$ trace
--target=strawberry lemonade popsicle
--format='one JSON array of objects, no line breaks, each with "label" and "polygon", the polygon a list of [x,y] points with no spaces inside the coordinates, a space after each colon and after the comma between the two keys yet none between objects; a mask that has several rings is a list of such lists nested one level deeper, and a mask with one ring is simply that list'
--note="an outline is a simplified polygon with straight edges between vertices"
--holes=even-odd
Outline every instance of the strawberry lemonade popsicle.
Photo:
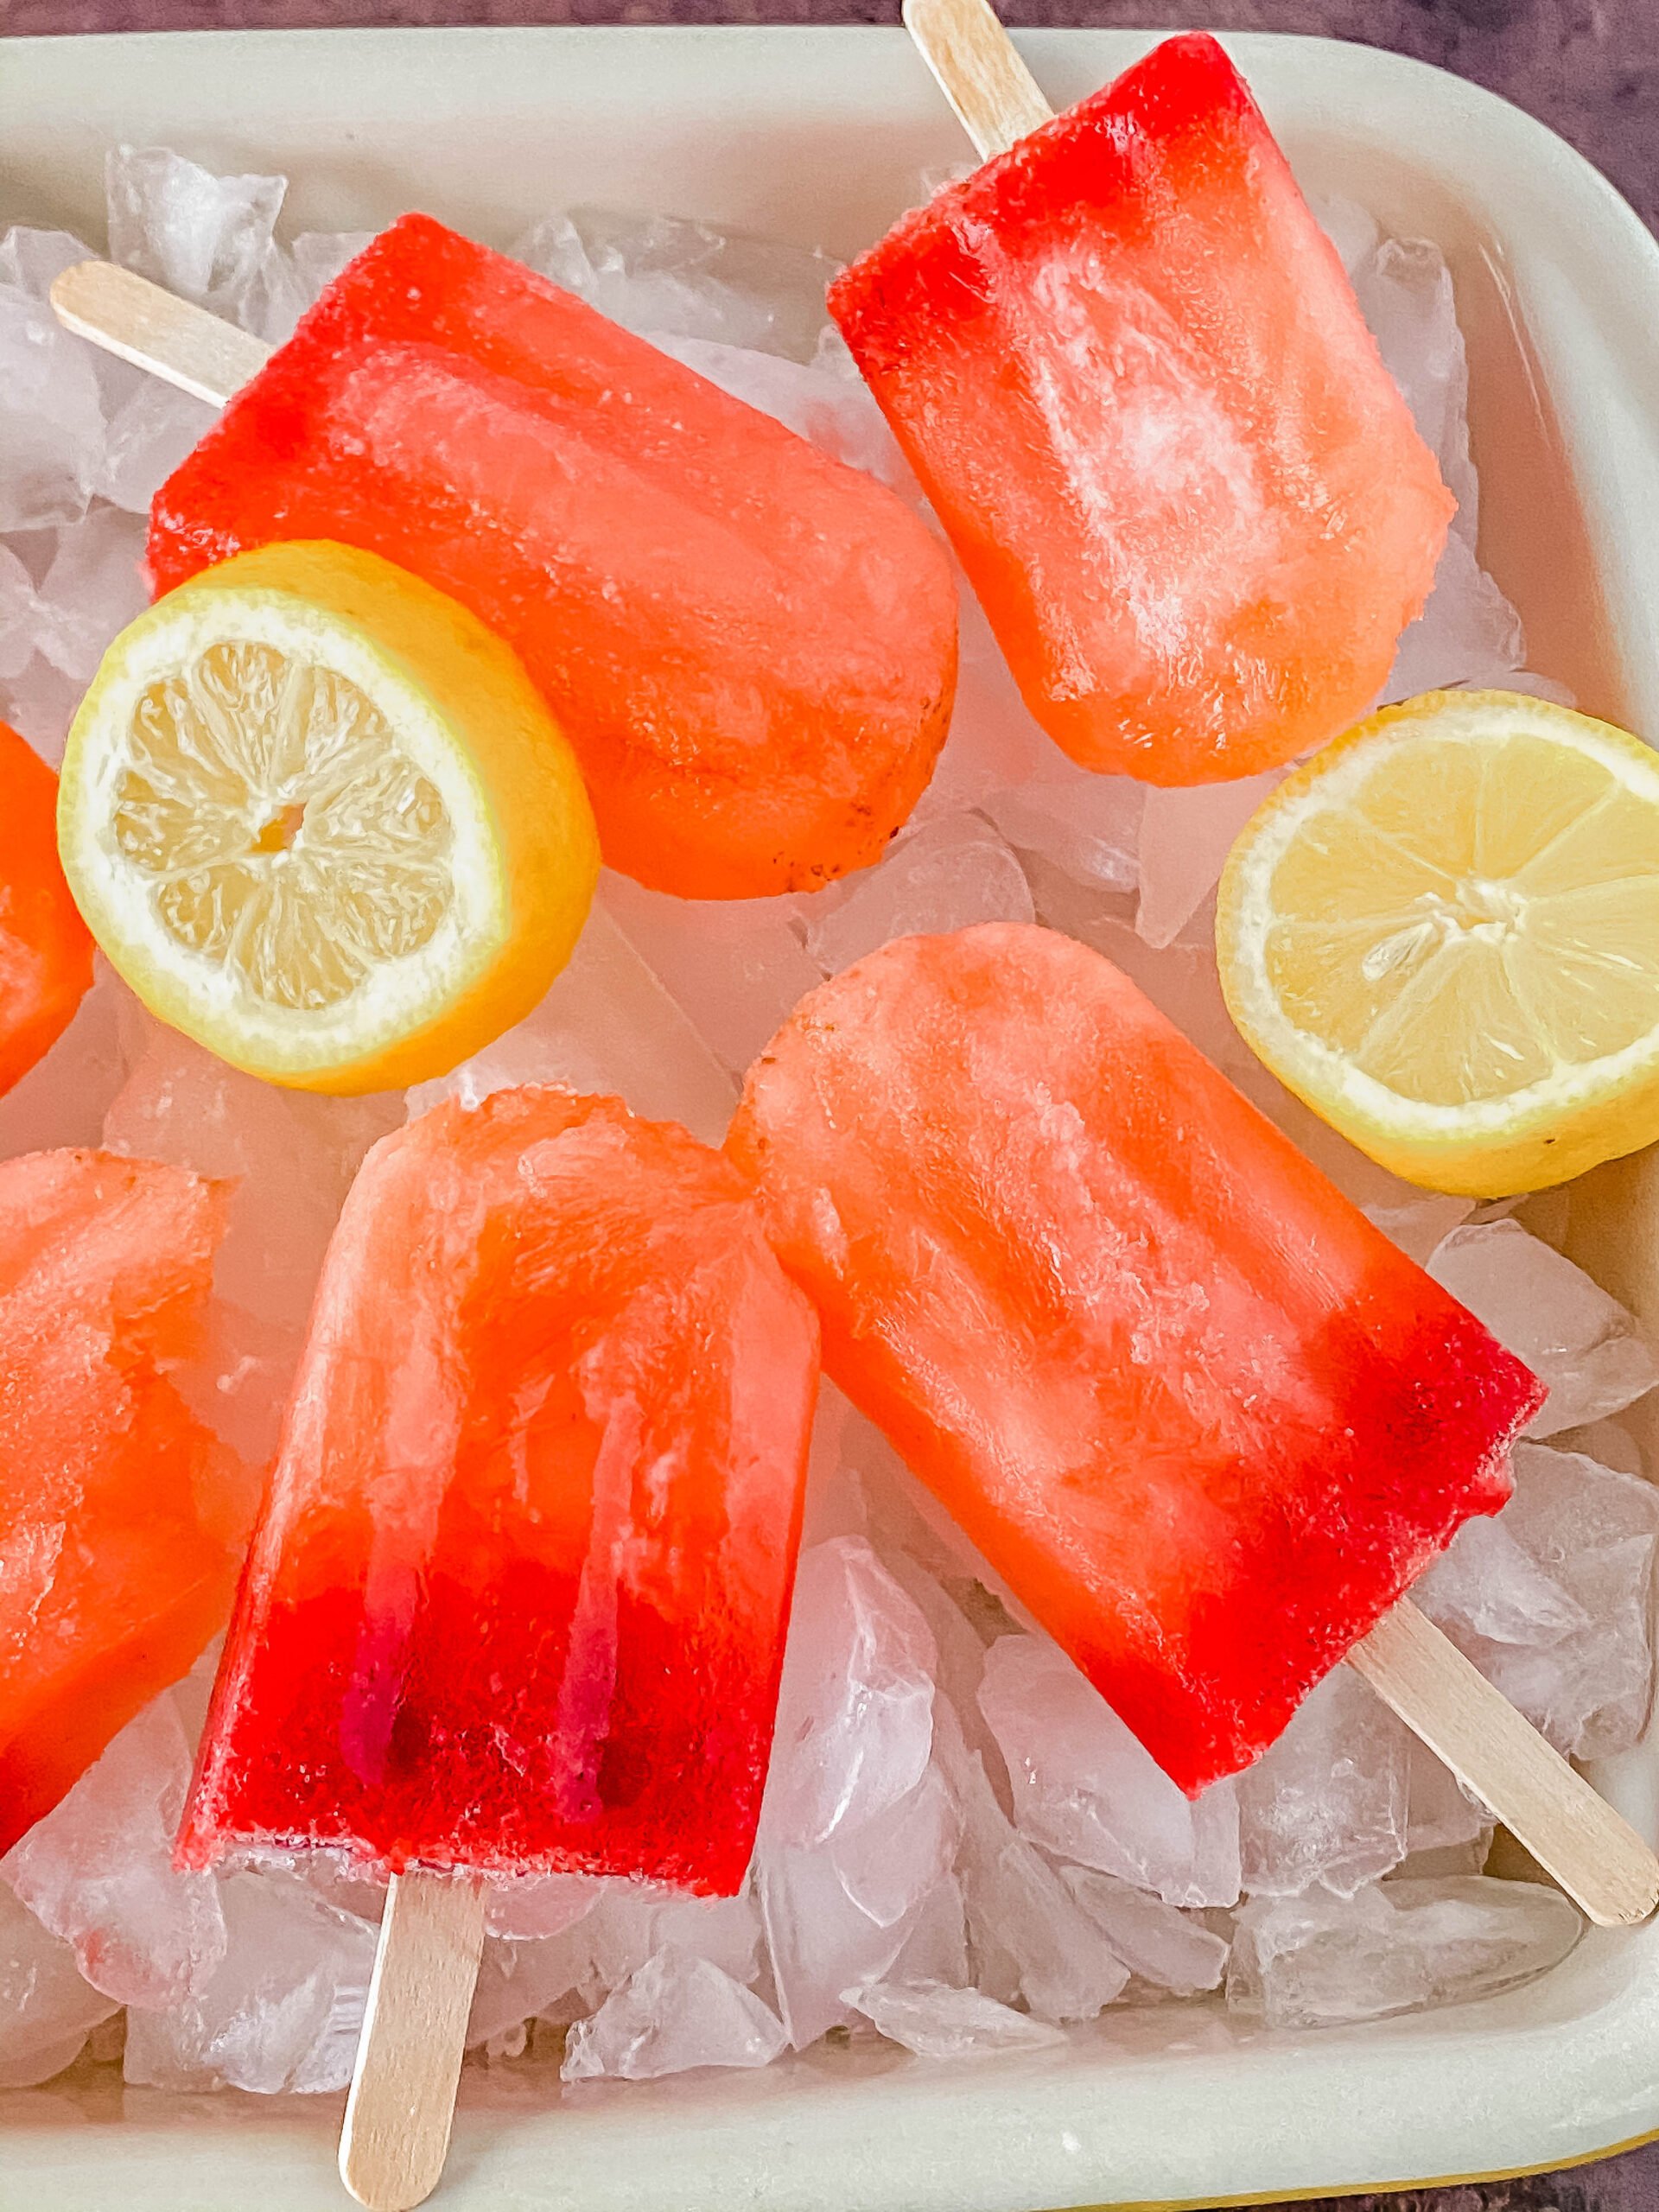
[{"label": "strawberry lemonade popsicle", "polygon": [[522,266],[420,215],[408,215],[359,255],[156,496],[149,546],[153,581],[164,592],[208,564],[274,539],[333,539],[375,551],[459,600],[516,649],[578,753],[609,863],[659,890],[720,899],[804,889],[877,860],[928,781],[949,721],[956,668],[956,592],[944,554],[915,513],[871,475],[846,467]]},{"label": "strawberry lemonade popsicle", "polygon": [[1240,778],[1294,758],[1352,723],[1382,689],[1402,630],[1423,606],[1454,505],[1367,329],[1338,255],[1314,220],[1245,85],[1213,38],[1191,35],[1166,41],[1112,85],[1034,131],[906,218],[831,286],[830,309],[948,531],[1034,716],[1080,764],[1171,785]]},{"label": "strawberry lemonade popsicle", "polygon": [[206,1866],[235,1846],[332,1847],[365,1866],[645,1875],[714,1894],[735,1891],[749,1859],[770,1746],[818,1366],[814,1319],[763,1241],[759,1210],[733,1166],[674,1126],[638,1121],[619,1102],[533,1087],[437,1109],[373,1148],[349,1196],[328,1255],[267,1509],[245,1574],[179,1847],[185,1863]]},{"label": "strawberry lemonade popsicle", "polygon": [[0,1855],[56,1804],[121,1727],[188,1669],[226,1618],[251,1506],[245,1470],[189,1412],[172,1375],[198,1339],[230,1192],[186,1170],[86,1150],[31,1154],[0,1164]]},{"label": "strawberry lemonade popsicle", "polygon": [[1173,1779],[1192,1793],[1250,1763],[1276,1737],[1305,1694],[1383,1616],[1470,1515],[1496,1512],[1509,1497],[1508,1445],[1542,1401],[1542,1387],[1463,1308],[1395,1248],[1099,954],[1034,925],[991,925],[892,943],[806,998],[753,1068],[728,1145],[759,1185],[779,1255],[820,1307],[826,1369],[896,1446]]}]

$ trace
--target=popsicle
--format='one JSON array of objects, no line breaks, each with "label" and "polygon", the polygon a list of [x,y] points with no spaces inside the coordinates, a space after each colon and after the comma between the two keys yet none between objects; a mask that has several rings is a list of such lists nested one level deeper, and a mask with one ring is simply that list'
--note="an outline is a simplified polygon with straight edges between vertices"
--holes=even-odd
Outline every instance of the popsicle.
[{"label": "popsicle", "polygon": [[1497,1511],[1510,1495],[1506,1447],[1544,1395],[1532,1375],[1372,1226],[1097,952],[1038,926],[989,925],[944,937],[899,939],[811,995],[753,1069],[728,1145],[760,1187],[779,1252],[820,1306],[829,1371],[880,1425],[1173,1778],[1192,1792],[1247,1764],[1276,1737],[1303,1695],[1391,1605],[1471,1514]]},{"label": "popsicle", "polygon": [[1382,689],[1401,632],[1425,601],[1454,505],[1367,329],[1337,253],[1318,226],[1245,84],[1213,38],[1171,38],[1109,86],[1055,119],[981,0],[912,0],[906,19],[978,140],[986,165],[934,195],[833,283],[830,307],[963,561],[1033,715],[1077,762],[1169,785],[1244,777],[1303,753],[1357,719]]},{"label": "popsicle", "polygon": [[19,734],[0,722],[0,1093],[9,1089],[42,1056],[67,1027],[92,980],[92,940],[75,906],[58,861],[55,828],[57,778]]},{"label": "popsicle", "polygon": [[0,1854],[53,1807],[121,1727],[189,1668],[228,1614],[248,1500],[242,1469],[188,1411],[168,1372],[198,1334],[229,1191],[184,1170],[85,1150],[23,1155],[0,1164]]},{"label": "popsicle", "polygon": [[734,897],[805,888],[875,861],[926,785],[949,721],[955,679],[956,593],[944,554],[915,513],[874,478],[842,464],[520,265],[416,214],[380,235],[333,283],[290,340],[232,398],[235,383],[263,358],[256,343],[123,274],[84,265],[62,277],[54,296],[69,325],[230,406],[156,499],[148,557],[159,591],[236,552],[279,538],[330,538],[379,553],[461,601],[515,648],[574,744],[590,789],[607,861],[652,887],[690,896]]},{"label": "popsicle", "polygon": [[373,1147],[348,1196],[327,1259],[268,1504],[249,1558],[178,1849],[184,1864],[206,1866],[232,1846],[327,1847],[381,1870],[457,1867],[487,1875],[568,1870],[653,1877],[708,1893],[735,1891],[748,1863],[767,1763],[817,1377],[816,1325],[764,1242],[758,1209],[732,1165],[673,1125],[637,1121],[620,1102],[528,1087],[436,1109]]}]

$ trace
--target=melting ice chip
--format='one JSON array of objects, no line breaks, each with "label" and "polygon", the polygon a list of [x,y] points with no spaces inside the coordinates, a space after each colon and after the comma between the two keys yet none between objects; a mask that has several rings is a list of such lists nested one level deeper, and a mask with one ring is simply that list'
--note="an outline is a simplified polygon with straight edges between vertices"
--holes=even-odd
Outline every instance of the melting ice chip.
[{"label": "melting ice chip", "polygon": [[1429,1272],[1549,1386],[1549,1398],[1529,1426],[1528,1434],[1542,1437],[1617,1413],[1659,1382],[1659,1367],[1629,1313],[1572,1262],[1529,1234],[1518,1222],[1508,1218],[1457,1229],[1439,1247],[1427,1263]]},{"label": "melting ice chip", "polygon": [[1474,1876],[1384,1882],[1344,1900],[1318,1887],[1300,1897],[1253,1901],[1240,1915],[1226,1983],[1229,2006],[1278,2029],[1345,2024],[1427,2006],[1491,1996],[1550,1969],[1572,1951],[1584,1925],[1573,1904],[1552,1888]]},{"label": "melting ice chip", "polygon": [[1043,2047],[1062,2040],[1059,2029],[1003,2005],[976,1990],[956,1988],[936,1982],[902,1983],[892,1981],[845,1993],[848,2001],[869,2019],[884,2037],[919,2056],[949,2059],[980,2050]]},{"label": "melting ice chip", "polygon": [[572,2030],[562,2071],[569,2082],[608,2075],[633,2080],[651,2079],[700,2067],[751,2068],[765,2065],[779,2054],[787,2041],[782,2024],[760,1999],[709,1961],[669,1947],[655,1954],[588,2018]]},{"label": "melting ice chip", "polygon": [[1015,1821],[1022,1833],[1051,1853],[1126,1879],[1178,1906],[1226,1906],[1236,1901],[1240,1886],[1238,1804],[1232,1783],[1217,1783],[1195,1802],[1188,1800],[1065,1655],[1044,1637],[1002,1637],[988,1650],[978,1701],[1004,1755],[1014,1786]]}]

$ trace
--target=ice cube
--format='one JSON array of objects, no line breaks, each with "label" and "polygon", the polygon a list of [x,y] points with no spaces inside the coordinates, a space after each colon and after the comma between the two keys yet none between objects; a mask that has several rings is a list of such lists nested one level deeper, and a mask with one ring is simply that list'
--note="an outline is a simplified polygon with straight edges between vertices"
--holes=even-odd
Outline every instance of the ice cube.
[{"label": "ice cube", "polygon": [[446,1076],[420,1086],[408,1095],[411,1116],[454,1096],[471,1104],[506,1084],[556,1082],[581,1091],[620,1095],[643,1116],[679,1122],[706,1143],[721,1143],[736,1096],[731,1077],[608,912],[595,905],[569,964],[532,1014]]},{"label": "ice cube", "polygon": [[1060,1872],[1075,1901],[1103,1932],[1114,1952],[1139,1980],[1182,1997],[1219,1986],[1230,1948],[1226,1939],[1147,1892],[1091,1869],[1067,1866]]},{"label": "ice cube", "polygon": [[207,1873],[175,1872],[171,1855],[192,1770],[192,1746],[170,1692],[163,1694],[118,1733],[61,1802],[0,1860],[0,1875],[51,1933],[71,1944],[82,1974],[94,1987],[122,2004],[151,2007],[175,2005],[203,1986],[224,1959],[226,1939],[216,1883]]},{"label": "ice cube", "polygon": [[728,1071],[740,1077],[800,999],[823,979],[806,951],[795,899],[786,897],[726,901],[683,900],[645,889],[626,878],[607,875],[601,897],[632,946],[681,1007],[708,1047]]},{"label": "ice cube", "polygon": [[594,1877],[580,1874],[556,1874],[543,1877],[529,1876],[489,1886],[486,1893],[486,1925],[492,1936],[526,1942],[562,1935],[590,1911],[600,1899],[600,1884]]},{"label": "ice cube", "polygon": [[1318,1881],[1344,1897],[1395,1866],[1407,1853],[1410,1738],[1403,1726],[1359,1677],[1340,1665],[1316,1687],[1262,1758],[1237,1779],[1243,1885],[1252,1894],[1294,1895]]},{"label": "ice cube", "polygon": [[105,179],[111,259],[274,342],[287,335],[298,306],[296,287],[274,243],[274,228],[287,188],[281,176],[243,175],[219,176],[168,149],[120,146],[106,157]]},{"label": "ice cube", "polygon": [[731,1897],[703,1897],[676,1895],[670,1891],[659,1906],[652,1923],[653,1942],[706,1960],[741,1983],[753,1980],[763,1936],[759,1909],[747,1892]]},{"label": "ice cube", "polygon": [[1529,1556],[1512,1532],[1511,1516],[1501,1520],[1478,1518],[1465,1523],[1446,1551],[1413,1586],[1413,1599],[1440,1625],[1458,1627],[1488,1641],[1548,1649],[1567,1637],[1586,1633],[1592,1625],[1582,1607]]},{"label": "ice cube", "polygon": [[832,2027],[850,2024],[854,2015],[841,1993],[884,1978],[904,1949],[912,1926],[906,1919],[882,1928],[848,1896],[830,1854],[821,1848],[798,1850],[770,1840],[763,1827],[755,1866],[756,1887],[779,2010],[792,2047],[805,2049]]},{"label": "ice cube", "polygon": [[156,492],[216,421],[219,411],[212,405],[156,378],[146,377],[110,416],[102,465],[93,488],[118,508],[145,516]]},{"label": "ice cube", "polygon": [[[86,689],[79,679],[65,676],[41,654],[33,653],[21,675],[0,686],[3,717],[28,741],[37,754],[55,769],[60,765],[70,726]],[[0,442],[3,442],[3,417],[0,417]]]},{"label": "ice cube", "polygon": [[808,1849],[843,1831],[849,1835],[893,1807],[922,1782],[932,1740],[935,1645],[922,1615],[861,1538],[842,1536],[812,1548],[799,1560],[780,1691],[774,1748],[762,1817],[765,1831],[778,1845]]},{"label": "ice cube", "polygon": [[972,1978],[968,1949],[965,1909],[961,1885],[954,1875],[948,1875],[931,1890],[907,1924],[906,1940],[889,1968],[889,1979],[899,1982],[938,1981],[956,1988],[971,1986]]},{"label": "ice cube", "polygon": [[1006,1759],[1014,1790],[1014,1820],[1021,1833],[1054,1854],[1113,1874],[1180,1906],[1229,1906],[1240,1891],[1238,1802],[1231,1783],[1220,1783],[1190,1802],[1065,1656],[1044,1637],[1001,1638],[988,1651],[978,1701]]},{"label": "ice cube", "polygon": [[765,2066],[784,2049],[786,2040],[783,2024],[761,1999],[705,1959],[669,1946],[654,1954],[590,2018],[576,2024],[569,2040],[561,2073],[569,2082],[603,2076],[645,2081],[701,2067],[748,2068]]},{"label": "ice cube", "polygon": [[693,337],[671,337],[652,333],[658,346],[701,376],[761,412],[770,415],[844,465],[870,473],[906,497],[918,497],[914,479],[868,388],[855,375],[843,375],[817,362],[809,365],[770,353]]},{"label": "ice cube", "polygon": [[119,2009],[111,1999],[91,1987],[79,1974],[72,1948],[48,1932],[3,1884],[0,1882],[0,2088],[25,2088],[49,2079],[76,2059],[91,2030]]},{"label": "ice cube", "polygon": [[833,1838],[829,1849],[846,1894],[880,1927],[892,1927],[913,1911],[950,1872],[962,1832],[961,1814],[950,1790],[936,1765],[930,1764],[918,1784],[875,1818]]},{"label": "ice cube", "polygon": [[1489,1997],[1548,1971],[1568,1955],[1583,1930],[1579,1913],[1560,1892],[1542,1885],[1470,1876],[1384,1882],[1344,1900],[1319,1887],[1297,1898],[1255,1899],[1240,1913],[1226,1982],[1230,2007],[1277,2029],[1344,2025],[1421,2007]]},{"label": "ice cube", "polygon": [[55,552],[40,588],[35,611],[35,649],[60,673],[84,686],[91,681],[109,644],[149,603],[149,595],[140,571],[145,527],[137,518],[113,507],[102,507],[60,531]]},{"label": "ice cube", "polygon": [[[554,2009],[577,2017],[590,2005],[575,1993],[588,1969],[588,1959],[578,1942],[558,1937],[529,1941],[513,1941],[487,1937],[484,1947],[466,2036],[468,2049],[490,2044]],[[568,2007],[558,2002],[569,1996],[573,2000]]]},{"label": "ice cube", "polygon": [[1526,1433],[1541,1438],[1618,1412],[1659,1382],[1659,1367],[1629,1313],[1573,1263],[1529,1233],[1519,1223],[1509,1218],[1461,1227],[1446,1238],[1428,1262],[1428,1272],[1474,1313],[1549,1387],[1549,1398]]},{"label": "ice cube", "polygon": [[1422,613],[1404,632],[1379,703],[1391,703],[1454,683],[1475,688],[1514,689],[1513,676],[1525,658],[1525,640],[1518,614],[1491,576],[1481,568],[1470,540],[1453,528],[1436,568],[1433,588]]},{"label": "ice cube", "polygon": [[1212,894],[1233,842],[1258,807],[1283,779],[1286,771],[1275,769],[1251,778],[1183,789],[1149,787],[1146,792],[1138,842],[1140,892],[1135,924],[1141,936],[1154,947],[1169,946]]},{"label": "ice cube", "polygon": [[1351,271],[1362,310],[1427,443],[1459,505],[1427,604],[1403,636],[1382,698],[1395,701],[1448,683],[1501,684],[1524,664],[1524,639],[1516,612],[1478,562],[1478,482],[1470,456],[1466,415],[1468,388],[1466,351],[1458,321],[1452,280],[1439,247],[1427,240],[1384,238],[1357,254]]},{"label": "ice cube", "polygon": [[1421,1266],[1424,1266],[1446,1238],[1465,1221],[1472,1210],[1472,1201],[1454,1197],[1426,1195],[1402,1205],[1372,1204],[1363,1209],[1370,1221]]},{"label": "ice cube", "polygon": [[935,818],[900,836],[880,864],[825,890],[807,903],[806,950],[826,976],[834,974],[893,938],[914,934],[949,931],[984,921],[1031,922],[1035,912],[1021,866],[997,831],[976,813]]},{"label": "ice cube", "polygon": [[394,1093],[359,1098],[325,1097],[266,1084],[229,1065],[171,1028],[153,1023],[134,1067],[105,1116],[105,1143],[130,1156],[183,1165],[209,1175],[236,1179],[228,1227],[214,1271],[217,1293],[264,1324],[297,1335],[304,1327],[324,1253],[346,1192],[369,1146],[399,1123],[403,1103]]},{"label": "ice cube", "polygon": [[826,321],[824,291],[842,264],[823,252],[713,226],[671,214],[643,214],[585,206],[547,218],[520,239],[514,250],[518,257],[635,333],[711,340],[811,362]]},{"label": "ice cube", "polygon": [[35,651],[35,632],[38,620],[36,589],[30,571],[10,548],[0,543],[0,683],[17,677],[26,669]]},{"label": "ice cube", "polygon": [[80,238],[67,232],[16,225],[0,240],[0,283],[22,290],[43,300],[48,296],[52,283],[67,269],[91,257],[90,250]]},{"label": "ice cube", "polygon": [[307,306],[314,302],[322,291],[373,239],[373,232],[306,232],[295,238],[289,253],[302,302]]},{"label": "ice cube", "polygon": [[83,999],[71,1023],[44,1058],[0,1099],[0,1159],[62,1145],[99,1145],[106,1111],[126,1078],[128,1041],[146,1021],[130,993],[100,957],[96,965],[94,985]]},{"label": "ice cube", "polygon": [[1024,855],[1039,855],[1078,883],[1093,890],[1126,892],[1137,886],[1139,836],[1147,788],[1128,778],[1097,775],[1057,762],[1043,774],[990,791],[979,804],[1010,846]]},{"label": "ice cube", "polygon": [[876,1983],[847,1993],[848,2000],[887,2038],[919,2056],[952,2059],[982,2050],[1043,2047],[1065,2040],[1060,2029],[1007,2007],[977,1991],[925,1981]]},{"label": "ice cube", "polygon": [[0,532],[23,531],[72,522],[82,517],[103,462],[104,414],[90,347],[65,331],[47,303],[15,285],[0,283]]},{"label": "ice cube", "polygon": [[1356,269],[1364,264],[1376,251],[1381,233],[1376,217],[1359,203],[1339,197],[1311,199],[1310,207],[1335,247],[1351,280]]},{"label": "ice cube", "polygon": [[665,1945],[704,1959],[740,1982],[754,1977],[761,1935],[759,1909],[749,1896],[714,1899],[693,1898],[659,1884],[587,1877],[556,1877],[502,1886],[489,1897],[486,1927],[521,1931],[513,1941],[492,1935],[487,1942],[468,2033],[469,2044],[487,2043],[534,2014],[568,2021],[590,2011]]},{"label": "ice cube", "polygon": [[1643,1732],[1652,1701],[1653,1665],[1650,1623],[1656,1548],[1659,1544],[1659,1494],[1647,1482],[1604,1467],[1582,1455],[1523,1442],[1514,1452],[1516,1495],[1496,1524],[1508,1542],[1486,1547],[1487,1582],[1471,1586],[1460,1570],[1449,1586],[1427,1576],[1424,1605],[1497,1687],[1562,1751],[1586,1758],[1629,1748]]},{"label": "ice cube", "polygon": [[1465,1789],[1446,1764],[1427,1746],[1414,1738],[1408,1754],[1408,1852],[1414,1859],[1426,1853],[1470,1849],[1475,1863],[1465,1871],[1479,1871],[1490,1846],[1493,1825],[1491,1813]]},{"label": "ice cube", "polygon": [[232,1873],[219,1885],[228,1943],[226,1956],[203,1988],[166,2010],[130,2012],[124,2076],[130,2082],[181,2091],[229,2087],[267,2093],[321,2093],[342,2088],[351,2079],[377,1941],[373,1926],[326,1903],[297,1878],[276,1872]]},{"label": "ice cube", "polygon": [[[918,820],[981,804],[992,794],[1025,788],[1035,776],[1059,783],[1118,782],[1122,779],[1092,779],[1082,770],[1071,770],[1027,710],[975,595],[957,569],[959,613],[958,677],[948,742],[917,810]],[[1116,792],[1109,802],[1079,798],[1079,822],[1092,834],[1115,838],[1123,808],[1122,794]]]},{"label": "ice cube", "polygon": [[969,1752],[949,1707],[941,1708],[938,1725],[940,1763],[963,1808],[965,1829],[957,1871],[965,1908],[975,1983],[983,1993],[1007,2004],[1022,1998],[1035,2016],[1055,2024],[1094,2019],[1126,1986],[1129,1971],[1096,1922],[1078,1904],[1055,1867],[1009,1825],[976,1755]]}]

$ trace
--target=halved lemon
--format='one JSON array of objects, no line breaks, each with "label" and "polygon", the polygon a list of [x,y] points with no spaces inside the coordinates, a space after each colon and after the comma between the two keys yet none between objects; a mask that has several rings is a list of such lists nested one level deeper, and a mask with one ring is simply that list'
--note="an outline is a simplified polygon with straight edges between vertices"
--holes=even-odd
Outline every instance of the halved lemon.
[{"label": "halved lemon", "polygon": [[1622,729],[1529,696],[1492,691],[1432,693],[1377,713],[1280,785],[1240,835],[1222,877],[1216,928],[1222,984],[1236,1024],[1254,1051],[1287,1086],[1367,1154],[1416,1184],[1484,1198],[1548,1186],[1659,1138],[1659,753]]},{"label": "halved lemon", "polygon": [[441,1074],[531,1010],[569,957],[589,906],[598,868],[597,835],[573,753],[512,650],[448,597],[377,556],[334,543],[284,543],[237,556],[164,596],[111,646],[70,732],[59,795],[59,850],[78,906],[107,956],[150,1010],[239,1068],[290,1087],[343,1093],[409,1085]]}]

